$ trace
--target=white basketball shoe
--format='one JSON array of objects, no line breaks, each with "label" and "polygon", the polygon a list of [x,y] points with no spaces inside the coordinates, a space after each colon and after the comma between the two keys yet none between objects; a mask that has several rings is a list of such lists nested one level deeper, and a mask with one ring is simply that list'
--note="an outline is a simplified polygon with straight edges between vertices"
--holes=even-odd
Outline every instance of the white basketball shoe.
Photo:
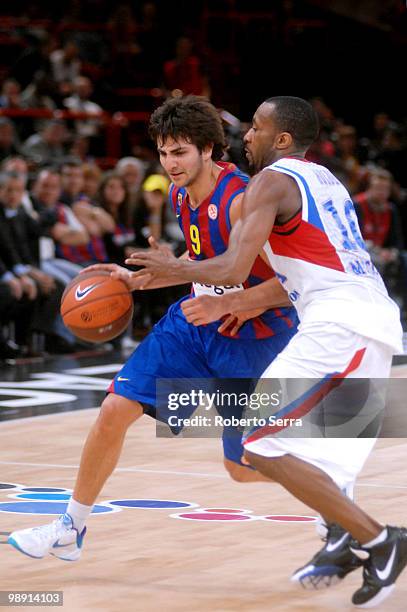
[{"label": "white basketball shoe", "polygon": [[21,552],[33,558],[43,558],[47,553],[66,561],[75,561],[80,558],[82,545],[86,530],[86,526],[80,534],[76,528],[74,528],[72,519],[69,514],[64,514],[51,523],[41,526],[12,532],[7,541],[11,545]]}]

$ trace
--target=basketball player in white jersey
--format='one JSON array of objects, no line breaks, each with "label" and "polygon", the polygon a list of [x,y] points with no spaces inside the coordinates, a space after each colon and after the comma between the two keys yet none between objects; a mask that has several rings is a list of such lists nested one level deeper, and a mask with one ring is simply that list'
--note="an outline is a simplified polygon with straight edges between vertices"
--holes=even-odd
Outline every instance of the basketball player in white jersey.
[{"label": "basketball player in white jersey", "polygon": [[[298,312],[301,324],[297,334],[264,372],[263,378],[292,379],[385,378],[389,376],[393,353],[402,350],[402,332],[398,307],[389,297],[382,280],[373,265],[363,243],[350,196],[343,185],[325,168],[305,160],[305,153],[319,132],[316,113],[304,99],[285,96],[267,99],[256,111],[252,126],[245,137],[247,157],[258,173],[250,182],[243,200],[242,222],[233,229],[227,252],[204,262],[180,261],[161,252],[136,254],[126,263],[145,266],[145,270],[133,274],[152,279],[161,275],[204,283],[227,285],[244,282],[258,252],[263,248]],[[372,607],[382,602],[390,593],[398,576],[407,564],[407,529],[380,525],[340,491],[356,478],[374,444],[374,438],[301,438],[272,436],[268,426],[250,432],[245,442],[245,458],[255,468],[284,487],[300,500],[316,510],[327,520],[329,526],[327,544],[311,561],[295,573],[292,579],[306,586],[320,587],[342,578],[353,569],[363,565],[363,584],[353,595],[352,602],[359,607]]]}]

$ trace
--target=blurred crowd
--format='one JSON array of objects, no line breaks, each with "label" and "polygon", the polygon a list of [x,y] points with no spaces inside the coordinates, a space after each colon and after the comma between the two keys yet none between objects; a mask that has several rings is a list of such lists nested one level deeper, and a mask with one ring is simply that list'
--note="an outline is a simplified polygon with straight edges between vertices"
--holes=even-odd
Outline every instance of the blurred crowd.
[{"label": "blurred crowd", "polygon": [[[64,326],[59,315],[60,299],[65,287],[83,268],[93,263],[112,262],[122,265],[127,255],[138,248],[148,248],[148,236],[167,242],[178,255],[184,251],[183,237],[174,214],[167,204],[168,182],[157,160],[148,162],[132,156],[120,158],[113,169],[104,172],[95,161],[84,161],[67,147],[62,136],[66,127],[56,119],[40,125],[21,147],[14,146],[4,150],[0,164],[0,359],[34,355],[42,352],[55,353],[70,352],[78,347],[78,342]],[[374,116],[370,135],[359,137],[356,127],[337,119],[322,98],[311,100],[321,118],[321,135],[307,155],[309,160],[324,164],[347,186],[353,200],[365,242],[393,297],[400,303],[404,317],[407,304],[407,255],[405,239],[407,182],[404,171],[407,161],[403,130],[384,112]],[[128,334],[130,343],[134,338],[142,337],[161,316],[171,301],[180,294],[175,289],[139,292],[135,294],[136,315]],[[247,170],[242,144],[242,136],[246,126],[224,111],[222,115],[230,146],[225,158]],[[9,119],[0,117],[0,130],[15,133]],[[77,134],[81,127],[71,129]]]},{"label": "blurred crowd", "polygon": [[[0,360],[45,352],[71,352],[79,343],[64,326],[59,315],[59,302],[65,286],[84,267],[99,261],[123,264],[126,254],[137,248],[147,248],[149,234],[170,244],[176,253],[183,253],[184,243],[176,219],[166,203],[168,183],[157,160],[153,144],[146,144],[146,125],[140,125],[134,139],[120,139],[121,158],[106,160],[104,114],[122,111],[123,98],[114,98],[115,87],[127,91],[135,85],[161,88],[155,106],[167,95],[196,94],[214,98],[203,55],[195,51],[197,41],[186,35],[176,37],[160,17],[156,3],[144,1],[137,16],[128,1],[113,6],[104,27],[75,30],[75,23],[88,19],[82,3],[72,1],[70,9],[59,19],[65,29],[48,31],[37,15],[29,14],[20,33],[21,51],[8,66],[0,85]],[[367,246],[390,291],[402,309],[403,318],[407,318],[407,124],[381,108],[363,128],[340,117],[323,98],[315,97],[311,101],[320,117],[321,135],[309,152],[308,159],[325,165],[349,188]],[[178,294],[177,289],[141,292],[135,295],[136,314],[128,338],[142,337]],[[230,147],[225,158],[248,170],[241,139],[248,126],[224,109],[221,113]],[[36,10],[27,3],[27,11]]]},{"label": "blurred crowd", "polygon": [[[83,347],[64,325],[59,314],[59,305],[65,286],[85,267],[94,263],[112,262],[122,265],[126,257],[137,249],[147,248],[149,234],[169,244],[177,254],[183,252],[183,240],[176,218],[166,205],[169,183],[157,167],[148,168],[141,160],[131,157],[121,158],[114,169],[104,172],[95,164],[85,164],[75,157],[66,157],[58,164],[43,166],[31,171],[27,158],[21,155],[12,155],[3,160],[0,167],[0,358],[4,359],[48,353],[66,353]],[[135,337],[144,335],[161,316],[177,294],[176,289],[165,291],[135,292],[134,297],[136,312],[128,337],[130,344]]]}]

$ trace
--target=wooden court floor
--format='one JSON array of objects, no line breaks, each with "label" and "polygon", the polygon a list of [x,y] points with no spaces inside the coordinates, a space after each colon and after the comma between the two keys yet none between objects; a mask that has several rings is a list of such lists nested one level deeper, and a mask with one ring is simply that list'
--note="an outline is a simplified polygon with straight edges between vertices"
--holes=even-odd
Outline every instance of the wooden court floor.
[{"label": "wooden court floor", "polygon": [[[178,520],[170,515],[182,511],[165,509],[155,510],[127,508],[122,511],[91,517],[82,558],[78,563],[66,563],[52,557],[35,560],[22,555],[3,542],[0,546],[0,590],[63,590],[65,611],[154,612],[158,610],[176,612],[326,612],[336,610],[351,610],[350,597],[361,581],[360,571],[350,576],[343,584],[328,590],[308,592],[290,583],[289,575],[313,555],[321,545],[312,523],[291,523],[256,520],[218,522]],[[119,467],[106,485],[101,499],[163,499],[188,501],[202,508],[231,508],[251,510],[252,515],[314,515],[312,511],[295,500],[276,485],[234,483],[227,478],[221,463],[221,445],[219,440],[156,439],[154,422],[145,417],[130,429]],[[97,413],[95,409],[0,423],[0,481],[39,487],[73,487],[80,451],[87,432]],[[363,472],[356,490],[357,500],[380,520],[392,524],[407,524],[406,440],[388,438],[379,440]],[[16,514],[0,512],[0,543],[10,531],[49,522],[53,517]],[[407,578],[406,573],[399,580],[396,590],[381,610],[388,612],[406,610]],[[1,501],[10,501],[7,495],[13,491],[0,491]]]}]

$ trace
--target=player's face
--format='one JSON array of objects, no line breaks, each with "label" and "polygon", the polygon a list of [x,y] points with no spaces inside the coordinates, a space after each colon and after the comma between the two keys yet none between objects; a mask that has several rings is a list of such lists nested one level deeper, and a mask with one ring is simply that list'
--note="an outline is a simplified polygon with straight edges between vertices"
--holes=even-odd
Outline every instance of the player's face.
[{"label": "player's face", "polygon": [[275,144],[279,134],[270,113],[270,105],[264,102],[257,110],[253,118],[252,125],[244,137],[245,150],[247,158],[251,167],[257,172],[274,161],[276,151]]},{"label": "player's face", "polygon": [[61,188],[61,184],[59,175],[55,174],[48,174],[44,172],[42,176],[39,177],[35,186],[34,189],[35,194],[41,202],[47,206],[52,206],[56,204],[58,200],[60,194]]},{"label": "player's face", "polygon": [[181,138],[177,140],[168,137],[164,142],[159,142],[157,147],[160,158],[160,162],[172,182],[178,187],[187,187],[194,183],[200,174],[203,168],[203,158],[196,145],[192,144]]},{"label": "player's face", "polygon": [[24,181],[20,178],[10,178],[4,185],[0,190],[0,196],[3,202],[7,208],[17,209],[20,205],[24,194]]}]

